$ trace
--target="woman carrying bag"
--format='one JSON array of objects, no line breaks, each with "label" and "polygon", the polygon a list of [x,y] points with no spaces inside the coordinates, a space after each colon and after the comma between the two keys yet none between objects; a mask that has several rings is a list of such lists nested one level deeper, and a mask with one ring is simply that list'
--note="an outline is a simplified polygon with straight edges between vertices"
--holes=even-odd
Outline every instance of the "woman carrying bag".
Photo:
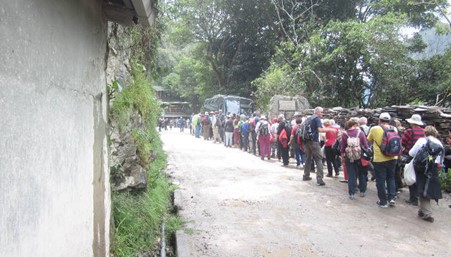
[{"label": "woman carrying bag", "polygon": [[415,171],[417,188],[418,188],[419,206],[418,216],[426,221],[434,222],[430,200],[434,199],[438,204],[438,200],[442,198],[442,194],[438,174],[438,169],[442,166],[444,151],[443,145],[438,138],[438,131],[432,126],[426,126],[424,131],[425,137],[418,139],[415,144],[409,152],[410,157],[415,157],[413,161]]},{"label": "woman carrying bag", "polygon": [[341,162],[345,164],[348,175],[348,191],[350,200],[355,200],[355,196],[357,184],[357,176],[359,181],[359,189],[361,197],[365,197],[365,193],[367,188],[367,171],[362,165],[361,148],[365,147],[367,150],[368,146],[368,143],[364,132],[358,127],[359,123],[357,118],[351,118],[347,123],[346,127],[346,131],[342,134],[341,147],[341,154],[343,161]]}]

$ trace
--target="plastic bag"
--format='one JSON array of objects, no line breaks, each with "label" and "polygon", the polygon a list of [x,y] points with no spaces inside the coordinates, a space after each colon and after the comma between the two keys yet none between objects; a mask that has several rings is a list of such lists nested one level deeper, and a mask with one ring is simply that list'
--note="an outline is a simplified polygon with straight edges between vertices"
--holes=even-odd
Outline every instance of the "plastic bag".
[{"label": "plastic bag", "polygon": [[416,177],[414,167],[413,160],[412,160],[406,164],[404,168],[404,180],[406,184],[406,185],[410,186],[416,183]]}]

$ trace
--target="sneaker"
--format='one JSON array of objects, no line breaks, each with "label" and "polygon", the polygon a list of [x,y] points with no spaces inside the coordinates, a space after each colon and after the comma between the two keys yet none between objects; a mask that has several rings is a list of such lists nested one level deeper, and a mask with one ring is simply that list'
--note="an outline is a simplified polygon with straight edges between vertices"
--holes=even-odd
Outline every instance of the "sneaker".
[{"label": "sneaker", "polygon": [[340,180],[341,183],[348,183],[348,180],[344,179],[345,180]]},{"label": "sneaker", "polygon": [[351,195],[349,195],[349,199],[351,200],[355,200],[355,195],[353,194]]},{"label": "sneaker", "polygon": [[298,165],[297,164],[296,169],[300,169],[300,165]]},{"label": "sneaker", "polygon": [[304,165],[302,163],[298,166],[300,166],[300,169],[304,168]]},{"label": "sneaker", "polygon": [[333,177],[333,175],[331,174],[327,174],[326,177]]},{"label": "sneaker", "polygon": [[264,161],[264,157],[260,157],[262,161],[263,159]]},{"label": "sneaker", "polygon": [[310,176],[306,177],[308,176],[303,176],[303,179],[301,180],[306,181],[312,180],[312,178]]},{"label": "sneaker", "polygon": [[394,207],[396,203],[394,199],[393,199],[389,201],[389,205],[390,207]]},{"label": "sneaker", "polygon": [[365,192],[361,192],[360,194],[360,198],[361,196],[362,198],[366,196]]},{"label": "sneaker", "polygon": [[383,204],[382,205],[380,201],[377,201],[376,203],[379,207],[384,208],[388,208],[388,204],[387,203]]},{"label": "sneaker", "polygon": [[322,180],[318,180],[317,182],[318,186],[325,186],[326,185],[324,181]]}]

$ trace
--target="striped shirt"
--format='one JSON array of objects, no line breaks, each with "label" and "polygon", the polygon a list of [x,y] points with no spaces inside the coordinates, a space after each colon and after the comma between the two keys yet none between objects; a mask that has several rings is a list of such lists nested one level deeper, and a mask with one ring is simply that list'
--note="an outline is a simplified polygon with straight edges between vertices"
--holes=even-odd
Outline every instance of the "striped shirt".
[{"label": "striped shirt", "polygon": [[420,127],[416,127],[414,128],[410,128],[406,130],[402,137],[402,139],[401,143],[404,148],[403,153],[404,154],[408,155],[410,150],[414,145],[418,139],[424,137],[424,129]]}]

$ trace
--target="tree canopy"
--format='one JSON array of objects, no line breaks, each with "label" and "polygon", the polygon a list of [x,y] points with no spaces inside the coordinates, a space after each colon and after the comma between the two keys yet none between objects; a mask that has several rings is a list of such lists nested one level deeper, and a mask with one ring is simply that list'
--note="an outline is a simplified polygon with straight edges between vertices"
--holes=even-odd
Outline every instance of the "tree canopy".
[{"label": "tree canopy", "polygon": [[[254,97],[260,108],[265,109],[271,97],[276,94],[304,95],[313,105],[353,107],[372,107],[419,102],[427,104],[450,105],[449,56],[449,51],[424,59],[413,59],[413,53],[423,51],[427,46],[418,32],[435,27],[442,33],[446,33],[451,25],[446,15],[447,0],[421,1],[417,0],[207,0],[166,1],[164,7],[166,30],[159,58],[162,72],[159,83],[167,89],[192,102],[198,108],[204,99],[215,94],[234,94],[246,97]],[[417,32],[413,34],[404,31],[415,28]]]}]

